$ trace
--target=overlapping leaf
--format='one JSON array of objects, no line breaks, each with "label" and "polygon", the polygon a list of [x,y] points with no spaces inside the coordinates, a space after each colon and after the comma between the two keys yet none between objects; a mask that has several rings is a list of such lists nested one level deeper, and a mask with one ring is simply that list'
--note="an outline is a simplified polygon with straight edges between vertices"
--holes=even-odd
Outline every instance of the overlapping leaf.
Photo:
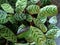
[{"label": "overlapping leaf", "polygon": [[51,29],[46,33],[46,37],[51,39],[55,39],[57,35],[56,34],[58,33],[59,29]]},{"label": "overlapping leaf", "polygon": [[30,33],[32,37],[32,38],[37,44],[38,45],[42,45],[46,42],[46,38],[42,31],[35,27],[31,26],[30,29],[31,32]]},{"label": "overlapping leaf", "polygon": [[45,5],[51,4],[51,0],[40,0],[40,1],[42,5],[43,6],[47,6]]},{"label": "overlapping leaf", "polygon": [[7,15],[8,14],[4,11],[0,10],[0,24],[4,24],[4,23],[8,22]]},{"label": "overlapping leaf", "polygon": [[17,34],[21,33],[22,31],[23,28],[24,30],[25,26],[24,24],[23,24],[19,26],[18,29]]},{"label": "overlapping leaf", "polygon": [[55,40],[51,39],[47,39],[46,45],[56,45],[56,44]]},{"label": "overlapping leaf", "polygon": [[8,21],[12,23],[12,24],[15,23],[16,23],[16,21],[14,17],[14,15],[8,14]]},{"label": "overlapping leaf", "polygon": [[58,17],[54,16],[50,18],[49,21],[50,24],[56,24],[57,22],[57,18]]},{"label": "overlapping leaf", "polygon": [[21,13],[23,12],[27,5],[27,0],[17,0],[16,5],[16,12]]},{"label": "overlapping leaf", "polygon": [[17,21],[22,21],[26,19],[26,15],[22,13],[23,14],[17,14],[17,12],[14,16]]},{"label": "overlapping leaf", "polygon": [[27,14],[26,16],[26,20],[29,22],[32,22],[33,18],[31,15]]},{"label": "overlapping leaf", "polygon": [[47,16],[39,15],[38,14],[37,19],[38,19],[43,23],[45,23],[47,20]]},{"label": "overlapping leaf", "polygon": [[14,13],[14,9],[12,8],[10,4],[6,3],[2,4],[1,5],[2,9],[8,13]]},{"label": "overlapping leaf", "polygon": [[5,19],[7,17],[7,13],[5,11],[1,10],[0,11],[0,19]]},{"label": "overlapping leaf", "polygon": [[47,27],[50,29],[59,29],[56,25],[52,24],[51,24]]},{"label": "overlapping leaf", "polygon": [[27,11],[31,14],[38,14],[40,9],[41,8],[37,5],[30,5],[27,7]]},{"label": "overlapping leaf", "polygon": [[[17,41],[17,39],[14,33],[8,28],[7,27],[3,26],[3,28],[0,29],[0,36],[8,40],[8,41],[15,42]],[[2,25],[1,25],[2,26]]]},{"label": "overlapping leaf", "polygon": [[58,13],[57,6],[53,5],[49,5],[47,6],[46,6],[40,9],[40,11],[38,15],[41,16],[39,15],[48,16],[53,16],[57,14]]},{"label": "overlapping leaf", "polygon": [[29,43],[21,44],[23,43],[15,43],[15,45],[29,45]]},{"label": "overlapping leaf", "polygon": [[47,27],[39,20],[37,19],[35,19],[33,20],[35,25],[39,28],[40,28],[42,32],[46,32],[47,31]]}]

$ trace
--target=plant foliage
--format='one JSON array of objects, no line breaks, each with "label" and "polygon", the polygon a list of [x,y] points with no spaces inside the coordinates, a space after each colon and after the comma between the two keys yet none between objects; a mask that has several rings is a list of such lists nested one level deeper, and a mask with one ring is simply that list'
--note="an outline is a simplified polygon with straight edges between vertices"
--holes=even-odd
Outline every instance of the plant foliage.
[{"label": "plant foliage", "polygon": [[[60,29],[56,26],[57,22],[57,20],[56,16],[58,12],[57,6],[55,5],[51,5],[51,0],[0,0],[0,44],[3,45],[56,45],[55,39],[59,37],[60,35]],[[47,18],[51,16],[52,16],[51,18]]]}]

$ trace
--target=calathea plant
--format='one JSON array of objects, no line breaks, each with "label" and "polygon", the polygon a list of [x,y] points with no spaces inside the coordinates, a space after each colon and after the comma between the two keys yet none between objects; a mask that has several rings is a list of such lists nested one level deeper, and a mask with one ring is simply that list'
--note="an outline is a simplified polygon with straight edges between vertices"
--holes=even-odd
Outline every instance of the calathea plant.
[{"label": "calathea plant", "polygon": [[[60,29],[55,25],[57,24],[57,20],[56,15],[58,14],[58,10],[56,5],[52,5],[51,3],[51,0],[1,0],[0,3],[1,1],[0,6],[0,45],[56,45],[55,39],[59,37],[60,35]],[[51,5],[49,5],[50,3]],[[49,17],[51,18],[48,18]]]}]

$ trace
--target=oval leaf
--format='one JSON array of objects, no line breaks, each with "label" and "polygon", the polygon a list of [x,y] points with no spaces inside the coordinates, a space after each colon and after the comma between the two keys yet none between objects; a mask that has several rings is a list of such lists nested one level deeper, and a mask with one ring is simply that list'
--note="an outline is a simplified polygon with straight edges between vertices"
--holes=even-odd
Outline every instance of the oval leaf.
[{"label": "oval leaf", "polygon": [[41,8],[37,5],[30,5],[27,7],[27,11],[31,14],[38,14],[40,9]]},{"label": "oval leaf", "polygon": [[4,26],[2,26],[4,27],[0,29],[0,36],[4,38],[9,41],[13,42],[17,42],[17,39],[14,33],[8,28]]},{"label": "oval leaf", "polygon": [[18,21],[22,21],[26,19],[26,15],[22,13],[23,14],[17,14],[17,12],[14,16],[14,18]]},{"label": "oval leaf", "polygon": [[27,5],[27,0],[17,0],[16,5],[16,12],[21,13],[23,12]]},{"label": "oval leaf", "polygon": [[6,11],[8,13],[14,13],[14,9],[12,8],[10,4],[6,3],[2,4],[1,5],[1,6],[5,12]]},{"label": "oval leaf", "polygon": [[53,5],[49,5],[47,6],[46,6],[40,9],[40,11],[38,15],[49,16],[53,16],[57,14],[58,12],[57,6]]},{"label": "oval leaf", "polygon": [[47,27],[39,20],[37,19],[35,19],[33,20],[35,25],[39,28],[41,29],[41,31],[45,33],[47,31]]}]

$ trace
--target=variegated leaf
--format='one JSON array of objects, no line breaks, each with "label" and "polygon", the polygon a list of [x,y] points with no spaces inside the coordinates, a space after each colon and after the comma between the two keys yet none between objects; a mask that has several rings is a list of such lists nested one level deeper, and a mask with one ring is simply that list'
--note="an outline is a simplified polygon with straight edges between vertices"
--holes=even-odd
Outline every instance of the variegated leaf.
[{"label": "variegated leaf", "polygon": [[32,40],[34,40],[35,41],[37,45],[41,45],[45,44],[46,40],[46,38],[42,31],[39,29],[35,27],[31,26],[30,29],[31,32],[30,32]]},{"label": "variegated leaf", "polygon": [[38,14],[40,9],[41,8],[37,5],[30,5],[27,7],[27,11],[31,14]]},{"label": "variegated leaf", "polygon": [[12,8],[10,4],[6,3],[2,3],[4,4],[1,4],[1,6],[5,12],[6,11],[8,13],[14,13],[14,9]]},{"label": "variegated leaf", "polygon": [[55,40],[51,39],[47,39],[46,45],[56,45],[56,44]]},{"label": "variegated leaf", "polygon": [[14,15],[8,14],[8,21],[12,23],[12,24],[16,23],[16,21],[14,17]]},{"label": "variegated leaf", "polygon": [[47,6],[45,5],[51,4],[51,0],[40,0],[40,1],[42,5],[43,6]]},{"label": "variegated leaf", "polygon": [[49,21],[50,24],[56,24],[57,22],[57,18],[58,17],[54,16],[50,18]]},{"label": "variegated leaf", "polygon": [[23,14],[17,14],[17,12],[14,16],[14,18],[18,21],[22,21],[26,19],[26,15],[22,13]]},{"label": "variegated leaf", "polygon": [[54,39],[58,36],[56,34],[58,33],[59,29],[51,29],[46,33],[46,37],[50,39]]},{"label": "variegated leaf", "polygon": [[32,22],[33,18],[31,15],[27,14],[26,16],[26,20],[29,22]]},{"label": "variegated leaf", "polygon": [[53,16],[57,14],[58,12],[57,6],[53,5],[49,5],[47,6],[46,6],[40,9],[40,11],[38,15],[41,16],[39,15],[48,16]]},{"label": "variegated leaf", "polygon": [[27,5],[27,0],[17,0],[16,5],[16,12],[21,13],[23,12]]},{"label": "variegated leaf", "polygon": [[17,42],[17,38],[15,34],[8,28],[4,26],[2,26],[4,27],[0,29],[0,36],[4,38],[9,41],[13,42]]},{"label": "variegated leaf", "polygon": [[38,14],[37,19],[38,19],[43,23],[45,23],[47,20],[47,16],[39,15]]},{"label": "variegated leaf", "polygon": [[41,31],[45,33],[47,31],[47,27],[39,20],[37,19],[35,19],[33,20],[35,25],[39,28],[41,29]]}]

